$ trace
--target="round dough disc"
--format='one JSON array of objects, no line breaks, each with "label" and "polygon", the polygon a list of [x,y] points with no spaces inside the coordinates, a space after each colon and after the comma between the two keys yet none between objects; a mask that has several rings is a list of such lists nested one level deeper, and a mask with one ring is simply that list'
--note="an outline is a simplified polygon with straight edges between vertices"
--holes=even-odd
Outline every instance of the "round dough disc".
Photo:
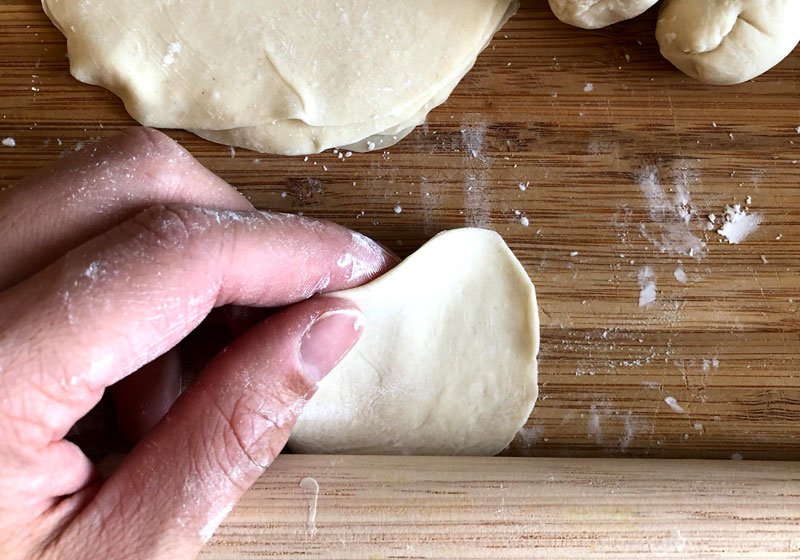
[{"label": "round dough disc", "polygon": [[456,78],[464,75],[494,32],[518,8],[518,0],[399,0],[379,5],[369,0],[306,0],[300,4],[278,0],[143,0],[135,3],[116,0],[42,0],[46,12],[67,38],[72,74],[84,82],[102,85],[121,97],[134,119],[149,126],[215,131],[275,125],[276,134],[286,127],[280,123],[295,121],[303,127],[360,127],[354,142],[407,123]]},{"label": "round dough disc", "polygon": [[358,305],[368,319],[363,335],[349,355],[319,384],[318,390],[303,411],[293,431],[289,446],[293,451],[313,453],[451,455],[493,455],[503,450],[529,417],[537,397],[537,358],[539,343],[539,327],[534,286],[522,266],[497,233],[478,229],[457,229],[440,234],[390,272],[366,286],[329,295],[349,299]]},{"label": "round dough disc", "polygon": [[755,78],[779,63],[795,48],[800,40],[800,0],[665,0],[661,8],[656,34],[663,56],[685,73],[704,82],[714,84],[736,84]]}]

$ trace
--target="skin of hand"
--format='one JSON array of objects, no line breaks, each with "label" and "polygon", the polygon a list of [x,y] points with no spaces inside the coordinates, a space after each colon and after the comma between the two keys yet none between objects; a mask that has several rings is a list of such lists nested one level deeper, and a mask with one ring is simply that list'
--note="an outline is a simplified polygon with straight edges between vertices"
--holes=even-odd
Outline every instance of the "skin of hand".
[{"label": "skin of hand", "polygon": [[[85,149],[0,193],[0,427],[0,557],[8,559],[123,558],[189,558],[196,555],[237,501],[283,449],[297,416],[321,380],[359,339],[364,319],[352,302],[313,295],[363,284],[395,265],[396,259],[371,240],[334,224],[292,216],[257,212],[243,196],[199,164],[175,142],[155,131],[139,127]],[[128,388],[117,397],[118,414],[134,411],[130,431],[142,438],[109,478],[103,479],[81,449],[64,438],[72,426],[100,400],[107,387]],[[284,309],[252,325],[208,364],[197,382],[180,396],[180,360],[171,350],[217,307],[229,305]]]}]

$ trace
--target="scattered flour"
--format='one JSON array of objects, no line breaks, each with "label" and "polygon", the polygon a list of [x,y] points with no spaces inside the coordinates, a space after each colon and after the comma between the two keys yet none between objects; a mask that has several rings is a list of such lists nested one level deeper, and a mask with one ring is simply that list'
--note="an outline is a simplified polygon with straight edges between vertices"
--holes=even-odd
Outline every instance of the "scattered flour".
[{"label": "scattered flour", "polygon": [[674,189],[675,193],[671,201],[661,184],[657,167],[648,167],[640,171],[637,178],[638,185],[647,200],[650,224],[641,224],[641,232],[660,252],[685,255],[699,259],[704,256],[705,244],[693,231],[692,224],[696,211],[692,204],[688,188],[691,182],[696,180],[691,162],[682,160],[676,163],[672,171]]},{"label": "scattered flour", "polygon": [[7,137],[2,140],[2,145],[5,147],[9,147],[11,148],[16,147],[16,142],[14,138],[10,137]]},{"label": "scattered flour", "polygon": [[394,206],[394,213],[399,215],[400,214],[404,211],[403,210],[402,206],[399,203]]},{"label": "scattered flour", "polygon": [[489,163],[482,153],[485,144],[486,128],[486,123],[467,124],[461,131],[462,151],[462,167],[464,175],[464,191],[465,225],[473,227],[486,227],[490,224],[491,208],[491,200],[487,193],[488,171]]},{"label": "scattered flour", "polygon": [[753,213],[748,213],[740,204],[726,205],[722,220],[723,226],[717,230],[718,234],[727,239],[730,244],[739,244],[757,230],[763,219],[761,214]]},{"label": "scattered flour", "polygon": [[529,428],[525,427],[521,428],[518,432],[519,435],[522,440],[522,445],[527,448],[531,447],[539,440],[542,435],[544,431],[544,426],[533,426]]},{"label": "scattered flour", "polygon": [[656,290],[656,277],[652,267],[646,266],[641,268],[638,274],[638,279],[640,288],[639,303],[639,307],[644,307],[649,305],[656,301],[657,297]]},{"label": "scattered flour", "polygon": [[588,83],[586,83],[583,88],[584,93],[590,93],[594,91],[594,84],[590,82]]},{"label": "scattered flour", "polygon": [[712,368],[719,368],[720,362],[718,358],[714,357],[709,359],[702,359],[702,370],[707,373]]},{"label": "scattered flour", "polygon": [[672,274],[678,282],[682,284],[686,284],[688,282],[688,278],[683,268],[679,265]]},{"label": "scattered flour", "polygon": [[655,547],[655,551],[667,553],[674,552],[681,552],[685,550],[687,541],[679,529],[673,529],[668,537],[665,538]]}]

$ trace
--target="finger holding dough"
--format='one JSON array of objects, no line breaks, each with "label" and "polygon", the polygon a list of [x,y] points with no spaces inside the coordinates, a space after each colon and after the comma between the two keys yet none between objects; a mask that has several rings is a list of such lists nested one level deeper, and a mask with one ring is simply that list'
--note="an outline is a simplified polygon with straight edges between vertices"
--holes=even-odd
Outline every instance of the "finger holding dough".
[{"label": "finger holding dough", "polygon": [[327,296],[349,300],[363,312],[367,323],[363,337],[331,374],[319,384],[318,392],[305,408],[292,433],[290,445],[294,452],[315,453],[449,455],[494,455],[506,447],[529,418],[537,397],[537,358],[539,343],[539,325],[534,286],[526,271],[499,235],[489,230],[467,228],[442,232],[390,272],[366,285]]},{"label": "finger holding dough", "polygon": [[638,16],[658,2],[658,0],[549,0],[550,7],[559,20],[570,25],[586,29],[596,29],[606,27],[622,21],[628,20]]},{"label": "finger holding dough", "polygon": [[660,13],[656,33],[662,55],[683,72],[705,83],[724,85],[742,83],[763,74],[784,59],[800,43],[800,2],[795,0],[665,0]]}]

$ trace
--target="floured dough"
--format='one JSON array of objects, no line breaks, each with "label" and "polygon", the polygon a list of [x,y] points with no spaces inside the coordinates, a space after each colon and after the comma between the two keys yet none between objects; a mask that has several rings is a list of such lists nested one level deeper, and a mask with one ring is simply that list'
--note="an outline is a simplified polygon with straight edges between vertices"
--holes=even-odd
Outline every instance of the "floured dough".
[{"label": "floured dough", "polygon": [[518,0],[398,0],[378,5],[370,0],[305,0],[301,3],[284,0],[143,0],[135,3],[116,0],[42,0],[46,12],[67,38],[73,76],[83,81],[104,86],[120,96],[134,119],[149,126],[192,129],[206,137],[284,153],[307,153],[333,146],[356,143],[374,136],[389,138],[419,123],[434,106],[441,103],[471,66],[498,27],[517,9]]},{"label": "floured dough", "polygon": [[306,406],[293,432],[289,447],[296,452],[323,453],[451,455],[493,455],[504,449],[529,417],[537,397],[538,318],[534,287],[524,269],[497,233],[478,229],[462,229],[441,233],[389,273],[366,286],[330,295],[354,301],[368,318],[362,337],[348,356],[320,383],[317,393]]},{"label": "floured dough", "polygon": [[800,41],[800,0],[665,0],[660,13],[657,29],[657,38],[663,55],[682,71],[706,83],[719,84],[736,84],[752,79],[772,68],[788,55]]},{"label": "floured dough", "polygon": [[585,29],[595,29],[605,27],[619,22],[637,17],[658,2],[658,0],[549,0],[550,6],[554,13],[562,22]]}]

